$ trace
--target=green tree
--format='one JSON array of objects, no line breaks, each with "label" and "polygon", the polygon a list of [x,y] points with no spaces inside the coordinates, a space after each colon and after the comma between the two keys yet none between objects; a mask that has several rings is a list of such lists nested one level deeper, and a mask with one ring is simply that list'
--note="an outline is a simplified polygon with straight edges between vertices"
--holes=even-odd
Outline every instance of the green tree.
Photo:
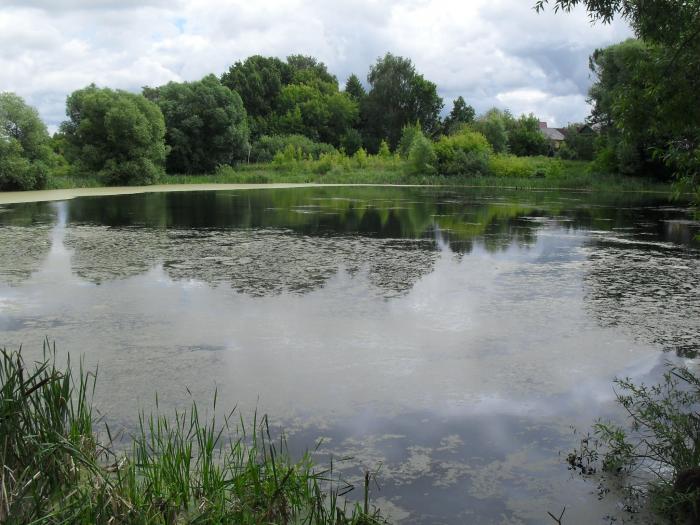
[{"label": "green tree", "polygon": [[144,95],[150,100],[158,104],[164,116],[166,127],[166,142],[170,149],[167,159],[167,171],[173,173],[211,173],[218,165],[231,164],[237,160],[246,159],[249,152],[248,129],[245,110],[241,98],[237,93],[222,85],[214,75],[209,75],[200,81],[179,83],[172,82],[157,88],[144,88]]},{"label": "green tree", "polygon": [[344,92],[350,96],[354,100],[359,103],[364,100],[367,94],[365,89],[357,75],[351,74],[346,81]]},{"label": "green tree", "polygon": [[315,141],[326,142],[338,147],[357,121],[359,113],[358,104],[346,94],[338,91],[337,85],[317,79],[304,83],[295,83],[284,87],[281,91],[278,104],[280,114],[279,131],[288,134],[297,133],[305,135]]},{"label": "green tree", "polygon": [[156,182],[164,172],[166,154],[164,118],[158,106],[141,95],[105,88],[98,88],[94,84],[74,92],[67,99],[67,120],[60,127],[66,139],[66,155],[79,171],[94,172],[107,184],[150,184]]},{"label": "green tree", "polygon": [[53,164],[55,159],[50,146],[50,140],[46,127],[39,117],[38,113],[35,108],[27,105],[22,98],[13,93],[0,93],[0,190],[22,190],[39,189],[45,186],[50,168]]},{"label": "green tree", "polygon": [[[609,135],[613,142],[611,148],[618,158],[641,156],[642,165],[647,164],[648,156],[662,161],[683,180],[696,187],[700,184],[700,0],[650,0],[642,2],[638,0],[555,0],[551,2],[556,10],[568,11],[580,4],[587,10],[592,20],[608,23],[617,16],[627,20],[646,49],[647,60],[635,60],[626,64],[627,75],[621,79],[613,105],[615,109],[608,123],[617,132]],[[629,130],[634,129],[643,121],[652,123],[653,141],[645,140],[641,151],[635,144],[637,138],[625,136]],[[536,3],[537,10],[542,10],[549,1],[541,0]],[[596,67],[607,69],[595,55]]]},{"label": "green tree", "polygon": [[508,151],[508,127],[511,126],[514,119],[510,113],[496,108],[492,108],[483,115],[478,118],[470,127],[485,136],[488,141],[496,153],[504,153]]},{"label": "green tree", "polygon": [[473,122],[475,115],[475,110],[471,105],[467,105],[463,97],[460,96],[453,101],[453,107],[449,115],[445,119],[443,126],[443,132],[448,135],[457,131],[460,127]]},{"label": "green tree", "polygon": [[431,136],[440,129],[440,112],[443,107],[443,100],[438,96],[436,85],[417,73],[412,62],[408,59],[387,53],[384,57],[377,60],[376,64],[371,66],[367,79],[370,86],[370,90],[362,106],[362,117],[366,127],[364,136],[371,151],[377,151],[380,141],[386,138],[392,148],[396,147],[400,139],[403,127],[410,123],[419,122],[423,131]]},{"label": "green tree", "polygon": [[268,131],[268,117],[276,108],[277,99],[283,87],[291,82],[293,72],[291,67],[279,58],[254,55],[242,62],[238,60],[221,78],[221,83],[239,94],[242,100],[250,120],[251,133],[256,137]]},{"label": "green tree", "polygon": [[[609,168],[620,173],[666,176],[669,171],[659,157],[659,152],[666,150],[673,133],[669,126],[663,126],[665,116],[659,113],[664,109],[656,101],[654,92],[649,89],[661,51],[658,46],[647,44],[639,40],[630,39],[625,42],[594,51],[589,63],[596,80],[589,90],[589,97],[592,107],[590,121],[601,128],[606,146],[602,154],[608,156],[611,161]],[[687,108],[687,112],[693,112],[693,108]]]},{"label": "green tree", "polygon": [[291,76],[290,83],[307,83],[313,80],[318,80],[324,83],[333,84],[337,91],[338,87],[337,77],[328,72],[326,65],[313,57],[298,54],[287,57],[287,64],[291,72]]},{"label": "green tree", "polygon": [[539,129],[539,119],[532,114],[529,115],[522,115],[516,120],[511,120],[508,132],[508,142],[510,152],[518,156],[527,156],[544,155],[548,153],[550,147],[548,140]]}]

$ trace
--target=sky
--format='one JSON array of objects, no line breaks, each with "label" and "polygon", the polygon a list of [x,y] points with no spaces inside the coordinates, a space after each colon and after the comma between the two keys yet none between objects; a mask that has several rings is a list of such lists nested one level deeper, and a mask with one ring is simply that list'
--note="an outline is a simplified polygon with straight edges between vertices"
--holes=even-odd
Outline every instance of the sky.
[{"label": "sky", "polygon": [[555,14],[551,10],[537,15],[533,0],[45,0],[0,0],[0,91],[14,91],[37,109],[53,133],[64,118],[66,95],[91,83],[138,92],[143,85],[156,86],[167,82],[196,80],[212,72],[219,75],[235,62],[254,54],[283,57],[300,53],[318,57],[342,83],[353,72],[364,80],[371,64],[388,51],[411,59],[420,73],[435,83],[448,111],[452,100],[460,95],[480,113],[494,106],[510,109],[514,114],[533,113],[557,127],[582,120],[590,113],[585,97],[591,82],[587,59],[593,50],[632,37],[631,29],[621,20],[609,25],[591,24],[584,10]]}]

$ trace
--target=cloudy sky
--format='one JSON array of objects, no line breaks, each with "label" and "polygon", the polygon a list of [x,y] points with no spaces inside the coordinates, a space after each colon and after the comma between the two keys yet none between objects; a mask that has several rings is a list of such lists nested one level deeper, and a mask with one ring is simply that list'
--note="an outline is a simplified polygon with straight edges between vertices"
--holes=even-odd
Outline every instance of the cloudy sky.
[{"label": "cloudy sky", "polygon": [[510,108],[514,113],[533,112],[556,126],[582,120],[589,113],[585,100],[589,84],[588,57],[593,50],[631,36],[629,28],[621,21],[609,26],[591,25],[583,11],[566,14],[536,14],[532,8],[534,0],[67,0],[0,0],[0,91],[14,91],[36,107],[53,132],[64,117],[66,95],[90,83],[135,91],[146,85],[156,86],[171,81],[194,80],[212,72],[221,74],[234,62],[253,54],[284,56],[299,53],[313,55],[325,62],[342,83],[352,71],[365,78],[370,64],[387,51],[411,58],[419,71],[436,84],[449,109],[452,99],[460,94],[480,112],[494,106]]}]

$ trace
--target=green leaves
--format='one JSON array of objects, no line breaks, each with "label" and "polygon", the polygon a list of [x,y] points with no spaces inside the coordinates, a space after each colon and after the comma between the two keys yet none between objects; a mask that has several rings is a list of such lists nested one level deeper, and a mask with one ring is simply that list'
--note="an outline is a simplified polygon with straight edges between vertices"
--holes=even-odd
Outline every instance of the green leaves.
[{"label": "green leaves", "polygon": [[221,84],[215,76],[209,75],[200,81],[179,83],[172,82],[157,88],[146,88],[144,92],[145,96],[158,104],[164,116],[166,127],[166,142],[170,148],[167,160],[167,170],[171,173],[189,174],[196,173],[211,173],[218,165],[229,165],[236,161],[246,159],[249,151],[249,131],[246,112],[239,94]]},{"label": "green leaves", "polygon": [[40,119],[36,110],[26,104],[19,96],[9,93],[0,93],[0,190],[25,190],[40,189],[45,187],[50,168],[55,162],[55,157],[49,145],[50,141],[46,127]]},{"label": "green leaves", "polygon": [[393,149],[397,146],[404,126],[419,121],[422,131],[432,136],[439,130],[440,120],[440,112],[443,107],[443,101],[437,94],[436,85],[417,73],[411,60],[388,53],[371,67],[367,78],[370,85],[370,90],[362,105],[362,118],[366,126],[366,140],[371,151],[377,151],[380,141],[385,138]]},{"label": "green leaves", "polygon": [[110,185],[153,184],[164,174],[164,166],[167,149],[164,142],[165,124],[162,113],[157,105],[142,96],[106,88],[102,89],[92,85],[70,94],[67,103],[67,113],[69,120],[60,126],[66,141],[66,156],[80,172],[96,172],[105,183]]}]

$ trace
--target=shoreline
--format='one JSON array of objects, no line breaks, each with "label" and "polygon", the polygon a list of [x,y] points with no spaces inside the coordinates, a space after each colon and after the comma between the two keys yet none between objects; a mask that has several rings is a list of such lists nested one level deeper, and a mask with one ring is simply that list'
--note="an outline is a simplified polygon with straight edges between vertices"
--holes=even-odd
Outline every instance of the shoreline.
[{"label": "shoreline", "polygon": [[[282,189],[336,187],[407,187],[456,188],[515,190],[528,191],[561,191],[581,193],[595,193],[601,191],[596,188],[535,187],[488,185],[442,184],[403,184],[381,183],[329,183],[307,182],[300,183],[284,182],[271,183],[195,183],[161,184],[145,186],[131,186],[77,187],[73,188],[4,192],[0,192],[0,205],[70,200],[81,197],[128,195],[165,192],[245,190],[268,189]],[[625,189],[603,190],[622,193],[673,194],[672,188],[666,190],[646,189]]]}]

